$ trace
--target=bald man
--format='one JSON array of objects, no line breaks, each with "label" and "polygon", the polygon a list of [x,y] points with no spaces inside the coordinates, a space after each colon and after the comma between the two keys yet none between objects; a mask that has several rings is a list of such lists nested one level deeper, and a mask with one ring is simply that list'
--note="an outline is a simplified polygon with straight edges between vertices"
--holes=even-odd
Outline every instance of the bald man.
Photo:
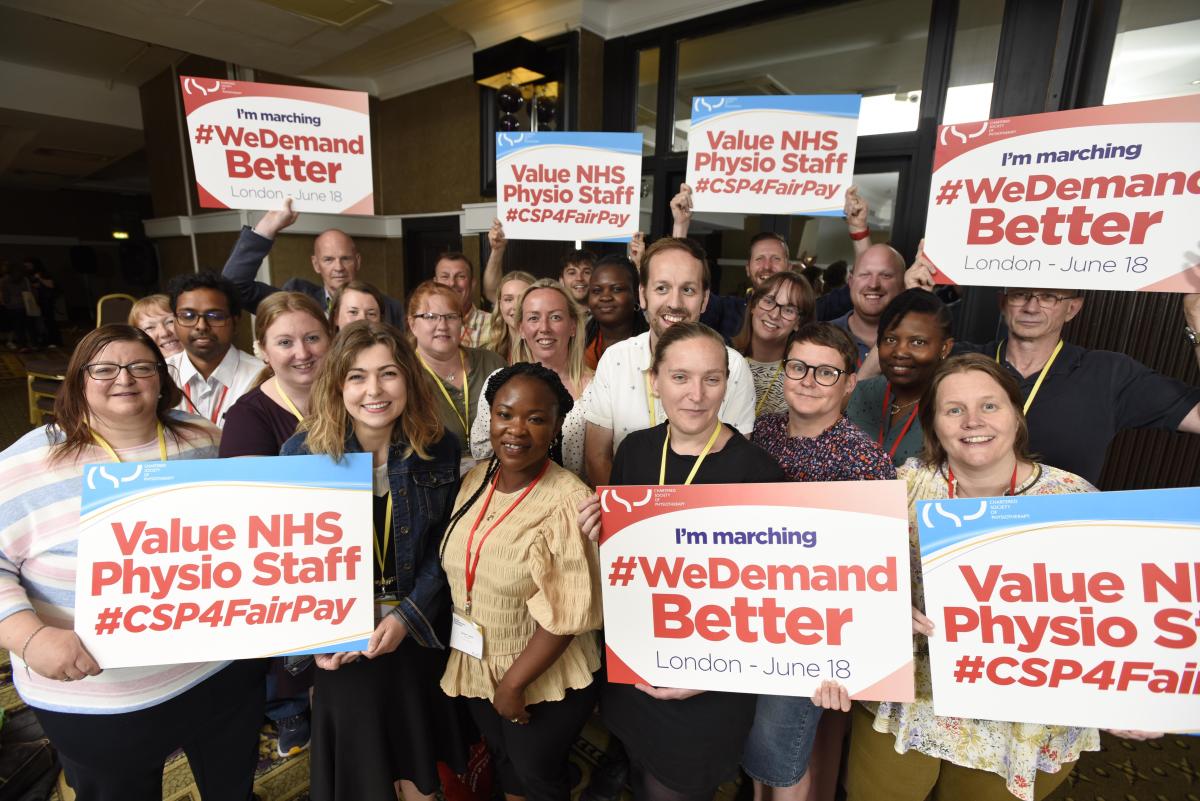
[{"label": "bald man", "polygon": [[[361,263],[361,256],[352,238],[340,230],[332,229],[322,232],[314,239],[311,263],[314,271],[320,278],[320,284],[299,278],[291,278],[280,289],[255,280],[258,269],[269,252],[277,235],[296,221],[299,213],[292,211],[290,198],[282,209],[268,212],[253,228],[243,227],[238,240],[223,269],[223,276],[233,282],[238,291],[241,305],[254,314],[258,304],[269,295],[280,290],[300,292],[311,297],[328,311],[334,292],[356,279]],[[402,303],[385,296],[384,320],[403,329],[405,316]]]},{"label": "bald man", "polygon": [[848,331],[858,348],[861,363],[876,343],[878,323],[882,311],[904,288],[905,262],[900,253],[891,246],[884,244],[875,244],[860,253],[846,280],[853,310],[829,322]]}]

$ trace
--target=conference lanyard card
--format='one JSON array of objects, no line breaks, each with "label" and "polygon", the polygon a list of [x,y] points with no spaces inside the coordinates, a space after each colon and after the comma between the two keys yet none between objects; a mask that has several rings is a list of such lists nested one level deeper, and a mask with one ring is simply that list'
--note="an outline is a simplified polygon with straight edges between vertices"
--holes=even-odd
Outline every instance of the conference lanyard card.
[{"label": "conference lanyard card", "polygon": [[480,625],[466,616],[454,611],[452,618],[452,627],[450,643],[450,647],[478,659],[482,659],[484,643],[483,629]]}]

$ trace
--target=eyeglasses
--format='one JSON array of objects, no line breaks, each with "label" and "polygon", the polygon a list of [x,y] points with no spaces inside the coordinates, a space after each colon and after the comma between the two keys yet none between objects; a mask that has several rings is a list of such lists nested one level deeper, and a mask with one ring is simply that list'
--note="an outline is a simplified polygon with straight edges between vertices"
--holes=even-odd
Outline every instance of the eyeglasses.
[{"label": "eyeglasses", "polygon": [[430,312],[412,315],[413,319],[418,319],[433,323],[435,324],[440,321],[444,321],[448,323],[452,323],[461,320],[461,314],[457,313],[449,313],[441,314]]},{"label": "eyeglasses", "polygon": [[788,379],[799,381],[803,380],[811,370],[817,384],[824,386],[833,386],[846,371],[830,365],[810,365],[801,360],[795,359],[790,359],[784,362],[784,373]]},{"label": "eyeglasses", "polygon": [[208,326],[212,328],[224,327],[232,317],[228,312],[217,310],[211,310],[202,313],[187,309],[177,311],[175,318],[175,322],[186,327],[194,327],[202,316],[206,321]]},{"label": "eyeglasses", "polygon": [[85,365],[84,369],[90,377],[95,380],[106,381],[115,380],[122,370],[126,370],[132,378],[139,379],[149,378],[158,374],[159,367],[156,362],[148,361],[140,361],[127,364],[120,364],[104,362],[99,362]]},{"label": "eyeglasses", "polygon": [[758,299],[758,304],[764,311],[769,312],[778,308],[782,318],[790,321],[795,320],[799,317],[800,311],[799,307],[789,304],[779,304],[773,295],[764,295]]},{"label": "eyeglasses", "polygon": [[1005,293],[1006,303],[1011,306],[1025,306],[1031,298],[1035,298],[1041,308],[1048,309],[1056,307],[1061,301],[1078,297],[1078,295],[1070,296],[1059,295],[1051,292],[1009,291]]}]

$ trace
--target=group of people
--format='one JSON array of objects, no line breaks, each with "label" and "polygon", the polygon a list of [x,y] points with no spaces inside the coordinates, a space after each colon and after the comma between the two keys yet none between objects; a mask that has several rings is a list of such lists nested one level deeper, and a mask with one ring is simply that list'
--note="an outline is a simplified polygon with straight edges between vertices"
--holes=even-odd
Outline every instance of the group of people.
[{"label": "group of people", "polygon": [[[312,798],[420,801],[439,791],[439,762],[462,774],[472,742],[485,741],[505,797],[563,801],[570,796],[569,750],[596,706],[612,736],[608,759],[625,763],[638,801],[705,801],[741,767],[754,783],[756,799],[816,797],[835,781],[848,728],[848,766],[841,778],[849,799],[1043,798],[1062,782],[1081,753],[1099,747],[1096,729],[937,717],[933,711],[926,642],[938,632],[924,613],[914,511],[917,500],[1095,491],[1107,443],[1122,428],[1150,426],[1200,433],[1200,390],[1154,373],[1124,356],[1066,345],[1061,329],[1085,302],[1077,292],[1012,288],[999,294],[1008,336],[980,347],[957,343],[923,257],[908,269],[895,249],[868,241],[865,204],[851,192],[846,215],[858,255],[843,290],[819,296],[790,262],[787,241],[772,233],[754,238],[747,261],[748,297],[716,295],[703,249],[687,237],[691,195],[684,186],[673,202],[675,233],[620,257],[570,253],[557,280],[503,270],[505,239],[497,222],[481,287],[494,312],[476,306],[474,265],[461,253],[445,253],[403,304],[357,278],[362,258],[346,233],[328,230],[314,241],[312,266],[321,283],[293,279],[278,290],[253,278],[277,235],[297,220],[289,206],[244,229],[222,273],[186,274],[133,308],[129,325],[107,325],[88,333],[73,351],[51,425],[30,432],[0,456],[0,645],[11,651],[17,689],[42,722],[81,801],[158,799],[164,757],[182,747],[204,798],[250,799],[262,716],[277,721],[282,755],[310,745]],[[825,682],[812,699],[607,683],[602,658],[603,615],[597,547],[600,485],[893,480],[909,485],[916,701],[851,705],[845,687]],[[317,655],[312,667],[245,660],[101,670],[72,628],[82,465],[91,462],[314,454],[337,460],[349,452],[372,453],[375,629],[363,651]],[[254,355],[232,345],[243,310],[254,314]],[[1190,329],[1200,328],[1200,300],[1185,303]]]}]

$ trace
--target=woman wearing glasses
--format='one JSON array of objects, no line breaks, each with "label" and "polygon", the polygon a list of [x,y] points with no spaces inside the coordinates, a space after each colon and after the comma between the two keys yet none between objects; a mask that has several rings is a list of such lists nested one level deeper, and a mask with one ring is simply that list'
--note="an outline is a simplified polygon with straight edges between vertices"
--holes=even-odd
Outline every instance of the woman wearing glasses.
[{"label": "woman wearing glasses", "polygon": [[782,412],[787,408],[782,372],[785,347],[790,334],[813,319],[815,304],[815,295],[807,279],[797,273],[786,271],[771,276],[752,292],[740,332],[733,340],[732,347],[746,357],[754,379],[756,398],[755,416]]},{"label": "woman wearing glasses", "polygon": [[877,344],[881,375],[860,381],[846,410],[849,419],[882,447],[897,467],[921,451],[923,443],[919,403],[938,366],[951,352],[954,342],[950,332],[952,319],[944,304],[932,293],[919,289],[909,289],[899,294],[884,309],[879,318]]},{"label": "woman wearing glasses", "polygon": [[0,501],[5,511],[0,533],[0,645],[11,652],[14,684],[57,750],[78,801],[155,801],[162,798],[162,763],[174,750],[184,749],[203,798],[250,800],[263,708],[262,663],[258,661],[189,663],[101,670],[73,628],[83,465],[90,463],[215,458],[221,433],[210,422],[172,410],[181,396],[157,347],[144,332],[126,325],[107,325],[88,333],[74,350],[55,404],[56,423],[31,431],[0,455]]},{"label": "woman wearing glasses", "polygon": [[[783,365],[783,389],[788,411],[757,418],[751,441],[775,458],[791,482],[846,481],[896,478],[896,472],[885,452],[843,415],[843,409],[856,385],[857,347],[844,330],[829,323],[808,323],[790,337]],[[742,766],[755,783],[756,800],[768,793],[777,801],[801,801],[809,796],[811,784],[835,779],[846,723],[844,716],[821,723],[822,710],[806,697],[759,695],[754,722],[746,746]],[[809,769],[819,722],[822,730],[820,754],[828,754],[829,759],[814,758]]]},{"label": "woman wearing glasses", "polygon": [[[431,281],[426,281],[419,285],[410,296],[408,306],[410,335],[415,344],[416,354],[426,376],[430,379],[434,402],[445,429],[457,439],[462,453],[469,454],[469,434],[477,409],[485,377],[505,366],[504,360],[490,349],[465,347],[460,344],[463,327],[460,298],[451,288]],[[465,473],[475,462],[465,457],[461,468]]]}]

